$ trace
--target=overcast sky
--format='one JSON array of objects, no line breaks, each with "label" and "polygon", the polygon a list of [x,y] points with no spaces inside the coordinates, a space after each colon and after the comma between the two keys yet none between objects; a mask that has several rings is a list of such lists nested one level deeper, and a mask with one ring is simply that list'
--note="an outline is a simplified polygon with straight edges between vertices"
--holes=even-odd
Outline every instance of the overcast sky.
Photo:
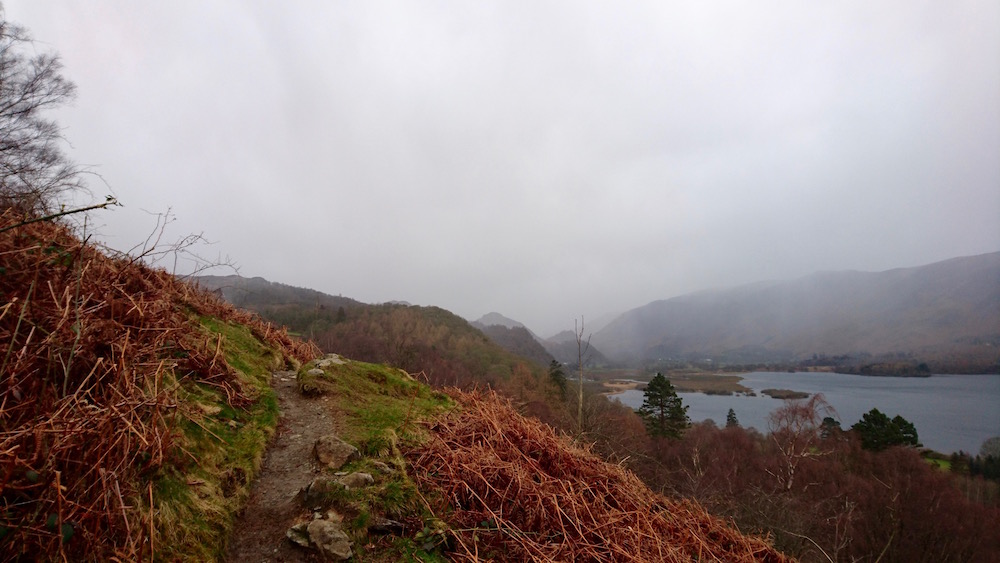
[{"label": "overcast sky", "polygon": [[980,1],[779,2],[433,2],[5,0],[6,17],[29,28],[40,51],[57,50],[79,91],[75,103],[53,115],[64,126],[71,158],[98,171],[109,186],[91,181],[96,197],[114,193],[125,207],[96,214],[104,241],[122,250],[142,241],[155,226],[154,212],[174,211],[169,237],[198,232],[216,243],[203,253],[231,257],[244,274],[373,302],[395,300],[440,306],[471,319],[496,310],[548,337],[584,314],[588,319],[701,289],[843,269],[877,271],[1000,250],[1000,2]]}]

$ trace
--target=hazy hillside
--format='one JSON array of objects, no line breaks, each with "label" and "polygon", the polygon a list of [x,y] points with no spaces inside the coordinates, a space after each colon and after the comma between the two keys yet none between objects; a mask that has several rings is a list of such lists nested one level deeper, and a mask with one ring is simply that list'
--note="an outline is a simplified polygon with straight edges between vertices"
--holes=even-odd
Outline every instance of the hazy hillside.
[{"label": "hazy hillside", "polygon": [[[571,331],[564,331],[555,336],[542,342],[543,345],[548,352],[559,361],[566,364],[577,364],[579,352],[575,334]],[[598,366],[604,366],[611,363],[605,355],[600,352],[592,341],[586,354],[585,365]]]},{"label": "hazy hillside", "polygon": [[349,298],[329,295],[312,289],[297,287],[269,281],[261,277],[248,278],[233,275],[229,276],[201,276],[193,279],[199,286],[219,293],[225,300],[236,306],[256,312],[271,321],[287,327],[296,334],[312,338],[326,330],[336,323],[345,319],[348,310],[368,305]]},{"label": "hazy hillside", "polygon": [[361,302],[345,297],[329,295],[312,289],[297,287],[269,281],[260,277],[247,278],[237,275],[219,276],[206,275],[195,277],[194,281],[203,288],[213,291],[219,291],[224,299],[237,306],[247,308],[258,308],[267,306],[290,305],[294,304],[330,308],[359,306]]},{"label": "hazy hillside", "polygon": [[792,281],[763,282],[726,290],[707,291],[656,302],[629,311],[593,337],[593,342],[613,359],[621,361],[664,358],[698,359],[711,358],[734,362],[776,361],[806,359],[816,355],[908,355],[923,361],[944,362],[962,361],[984,366],[995,365],[1000,355],[1000,252],[978,256],[958,258],[925,266],[874,273],[860,272],[823,272]]},{"label": "hazy hillside", "polygon": [[[565,364],[575,365],[578,361],[578,350],[575,333],[569,329],[545,340],[529,330],[524,324],[492,311],[472,324],[480,329],[495,342],[511,352],[547,365],[553,359]],[[586,364],[592,366],[604,366],[610,364],[609,360],[591,343],[585,360]],[[535,341],[534,345],[526,341],[520,329]]]},{"label": "hazy hillside", "polygon": [[547,366],[554,358],[524,325],[509,327],[497,324],[487,325],[480,324],[478,321],[471,324],[481,331],[495,343],[508,351],[533,361],[542,366]]},{"label": "hazy hillside", "polygon": [[491,312],[484,315],[472,323],[473,325],[494,326],[502,326],[506,328],[527,328],[524,324],[496,312]]}]

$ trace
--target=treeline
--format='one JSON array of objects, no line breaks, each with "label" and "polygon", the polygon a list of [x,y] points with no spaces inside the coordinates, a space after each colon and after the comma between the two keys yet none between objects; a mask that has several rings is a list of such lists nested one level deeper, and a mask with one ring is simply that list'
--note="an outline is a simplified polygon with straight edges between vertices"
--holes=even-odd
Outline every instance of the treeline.
[{"label": "treeline", "polygon": [[832,371],[838,373],[881,376],[925,377],[934,374],[1000,374],[1000,364],[995,354],[984,353],[980,348],[965,355],[958,353],[937,354],[931,359],[919,359],[910,354],[897,354],[874,357],[870,354],[842,355],[830,356],[814,354],[812,358],[792,360],[749,361],[745,358],[737,360],[715,357],[705,354],[703,359],[667,359],[649,360],[639,363],[639,367],[647,371],[667,371],[683,369],[698,369],[717,372],[742,373],[757,371],[782,372]]},{"label": "treeline", "polygon": [[714,514],[731,518],[745,532],[771,534],[778,549],[803,561],[876,561],[891,562],[996,561],[1000,556],[1000,533],[994,524],[1000,519],[996,483],[943,471],[922,458],[915,448],[889,447],[881,451],[866,449],[858,433],[823,424],[828,409],[820,396],[805,402],[790,402],[771,415],[772,432],[766,434],[732,425],[720,429],[710,422],[692,425],[680,439],[650,438],[632,453],[632,468],[650,484],[666,492],[696,500]]},{"label": "treeline", "polygon": [[346,318],[327,327],[313,336],[314,341],[323,349],[361,360],[389,364],[414,373],[423,373],[431,384],[467,387],[475,385],[501,387],[515,375],[541,380],[542,368],[499,347],[465,320],[441,308],[384,304],[353,309],[346,314]]}]

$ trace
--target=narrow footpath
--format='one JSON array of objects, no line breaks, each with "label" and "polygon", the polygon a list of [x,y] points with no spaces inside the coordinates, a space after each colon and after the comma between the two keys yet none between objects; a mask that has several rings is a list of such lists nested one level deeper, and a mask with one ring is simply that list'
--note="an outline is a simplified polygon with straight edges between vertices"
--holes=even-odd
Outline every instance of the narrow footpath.
[{"label": "narrow footpath", "polygon": [[299,549],[286,539],[286,531],[303,512],[303,507],[297,500],[300,490],[308,485],[322,470],[312,453],[313,446],[319,438],[336,432],[336,425],[328,410],[326,398],[306,398],[299,393],[296,386],[296,373],[292,371],[280,371],[273,374],[273,386],[278,397],[280,416],[277,432],[265,456],[260,474],[252,486],[247,506],[235,523],[226,557],[230,563],[310,562],[321,560],[315,552]]}]

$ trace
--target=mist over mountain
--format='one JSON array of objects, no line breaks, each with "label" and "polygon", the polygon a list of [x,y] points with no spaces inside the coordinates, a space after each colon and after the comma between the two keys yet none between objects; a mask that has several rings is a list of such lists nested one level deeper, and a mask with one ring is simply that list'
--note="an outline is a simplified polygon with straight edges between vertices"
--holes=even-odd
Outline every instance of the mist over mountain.
[{"label": "mist over mountain", "polygon": [[524,325],[509,327],[498,324],[485,325],[477,321],[470,324],[480,330],[493,342],[508,351],[535,362],[541,366],[547,366],[554,358],[531,332]]},{"label": "mist over mountain", "polygon": [[509,329],[519,327],[526,328],[524,324],[518,321],[509,318],[497,312],[491,312],[484,315],[471,323],[475,325],[490,326],[501,326]]},{"label": "mist over mountain", "polygon": [[[547,339],[539,337],[522,323],[492,311],[471,324],[481,330],[495,342],[509,351],[537,361],[546,360],[542,363],[546,365],[553,359],[565,364],[576,364],[579,360],[579,352],[576,340],[576,333],[570,330],[563,331]],[[590,345],[584,361],[585,365],[596,366],[605,366],[611,362],[594,346]],[[526,342],[521,331],[534,339],[534,345]],[[588,332],[584,339],[592,333]]]},{"label": "mist over mountain", "polygon": [[[554,341],[550,339],[543,342],[546,350],[561,363],[573,365],[578,363],[579,350],[574,335],[572,340],[564,340]],[[584,343],[586,350],[584,357],[584,365],[593,367],[600,366],[608,366],[611,362],[592,342],[589,347]]]},{"label": "mist over mountain", "polygon": [[612,359],[623,362],[664,359],[711,359],[731,362],[794,361],[820,356],[905,357],[938,362],[962,361],[984,366],[995,366],[1000,358],[1000,252],[943,261],[925,266],[877,272],[821,272],[795,280],[761,282],[730,289],[705,291],[647,304],[627,312],[593,336],[593,342]]}]

